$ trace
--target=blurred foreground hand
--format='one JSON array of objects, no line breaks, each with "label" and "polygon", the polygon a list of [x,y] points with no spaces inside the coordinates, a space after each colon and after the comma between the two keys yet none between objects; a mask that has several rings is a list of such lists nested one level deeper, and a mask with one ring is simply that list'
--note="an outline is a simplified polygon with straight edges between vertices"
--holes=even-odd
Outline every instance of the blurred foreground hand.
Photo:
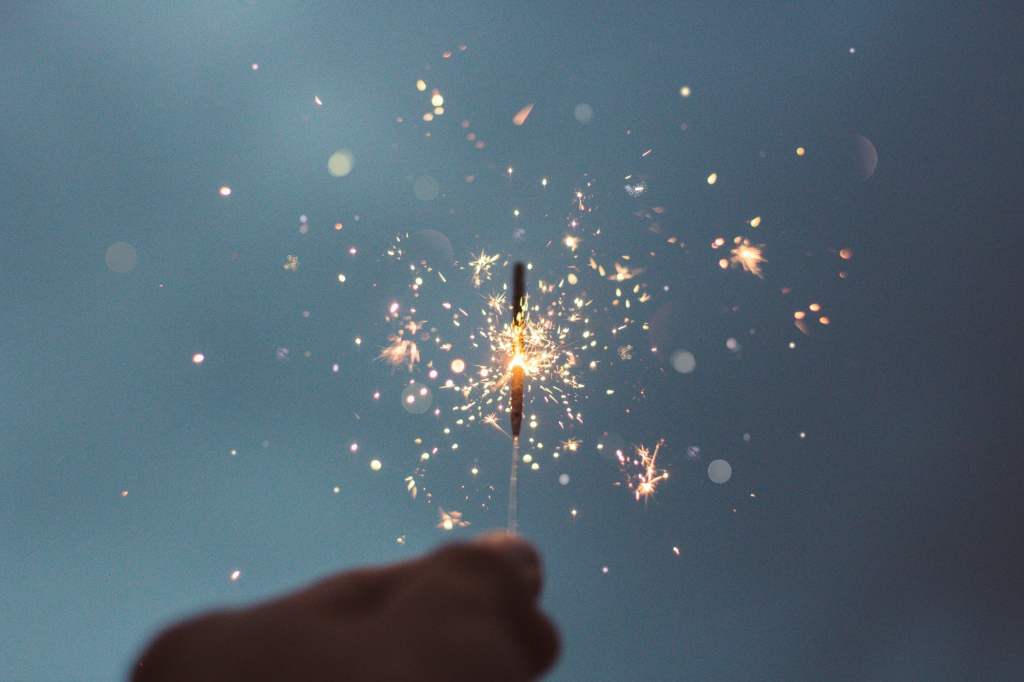
[{"label": "blurred foreground hand", "polygon": [[518,682],[534,679],[554,663],[560,645],[555,627],[537,608],[543,578],[538,553],[527,542],[505,533],[491,533],[469,543],[449,545],[429,555],[400,564],[340,573],[287,596],[246,608],[210,613],[176,624],[157,637],[134,668],[133,682],[331,681],[386,682],[397,680]]}]

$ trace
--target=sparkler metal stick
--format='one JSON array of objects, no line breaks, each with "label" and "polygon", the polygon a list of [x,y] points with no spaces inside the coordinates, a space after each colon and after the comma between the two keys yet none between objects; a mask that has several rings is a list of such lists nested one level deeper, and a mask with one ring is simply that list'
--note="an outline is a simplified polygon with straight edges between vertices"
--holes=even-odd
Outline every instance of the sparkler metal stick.
[{"label": "sparkler metal stick", "polygon": [[515,263],[513,271],[512,294],[512,322],[514,334],[513,347],[513,356],[511,364],[510,418],[513,441],[513,447],[509,486],[508,517],[507,530],[513,533],[517,531],[517,474],[519,459],[520,435],[523,416],[525,375],[524,360],[525,314],[523,308],[526,294],[525,281],[525,266],[521,263]]}]

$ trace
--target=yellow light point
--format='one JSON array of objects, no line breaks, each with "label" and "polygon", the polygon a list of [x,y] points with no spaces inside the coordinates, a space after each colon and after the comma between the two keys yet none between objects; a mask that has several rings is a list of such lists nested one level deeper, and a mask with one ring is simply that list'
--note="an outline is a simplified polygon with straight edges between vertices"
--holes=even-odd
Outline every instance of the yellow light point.
[{"label": "yellow light point", "polygon": [[760,216],[756,216],[749,221],[749,225],[753,228],[757,228],[760,226],[761,222],[761,218]]},{"label": "yellow light point", "polygon": [[448,512],[439,507],[439,522],[436,527],[450,532],[455,528],[461,528],[471,526],[470,522],[463,519],[461,512],[455,511]]},{"label": "yellow light point", "polygon": [[416,81],[416,89],[421,92],[426,90],[427,86],[426,82],[424,80],[420,79]]},{"label": "yellow light point", "polygon": [[565,246],[569,248],[572,252],[576,251],[580,243],[580,238],[572,235],[567,235],[564,239]]},{"label": "yellow light point", "polygon": [[692,92],[690,86],[685,85],[680,88],[680,95],[685,98],[691,96]]},{"label": "yellow light point", "polygon": [[713,172],[707,176],[707,184],[712,185],[716,184],[718,177],[717,173]]},{"label": "yellow light point", "polygon": [[798,157],[802,157],[805,156],[806,152],[805,148],[801,146],[796,148],[795,152]]},{"label": "yellow light point", "polygon": [[730,262],[735,265],[739,265],[744,270],[758,277],[763,277],[761,268],[761,264],[766,262],[762,254],[763,245],[754,245],[744,238],[732,249]]},{"label": "yellow light point", "polygon": [[444,98],[439,92],[435,91],[432,95],[431,100],[431,105],[435,107],[439,107],[443,106],[444,102]]},{"label": "yellow light point", "polygon": [[372,471],[376,472],[381,470],[382,466],[382,462],[378,459],[373,459],[370,463],[370,467]]}]

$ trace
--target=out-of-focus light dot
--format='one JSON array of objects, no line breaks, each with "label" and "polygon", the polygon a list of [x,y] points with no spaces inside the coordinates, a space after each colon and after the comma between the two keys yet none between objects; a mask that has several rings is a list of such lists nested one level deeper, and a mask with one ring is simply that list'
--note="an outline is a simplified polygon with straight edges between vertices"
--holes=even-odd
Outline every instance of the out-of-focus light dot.
[{"label": "out-of-focus light dot", "polygon": [[791,349],[795,349],[796,347],[796,343],[792,341],[790,341],[788,345],[788,348]]},{"label": "out-of-focus light dot", "polygon": [[727,349],[731,351],[736,351],[739,347],[738,341],[734,338],[731,337],[727,339],[725,344]]},{"label": "out-of-focus light dot", "polygon": [[370,462],[370,466],[371,470],[376,471],[380,471],[382,467],[382,462],[378,459],[372,459]]},{"label": "out-of-focus light dot", "polygon": [[335,231],[341,231],[344,227],[343,223],[341,222],[337,222],[334,226]]},{"label": "out-of-focus light dot", "polygon": [[440,186],[436,179],[429,175],[420,175],[415,178],[413,184],[413,191],[416,198],[421,201],[430,201],[436,198],[440,191]]},{"label": "out-of-focus light dot", "polygon": [[407,395],[405,401],[408,404],[412,404],[414,403],[416,398],[412,395]]},{"label": "out-of-focus light dot", "polygon": [[821,316],[819,319],[819,323],[826,326],[830,324],[830,318],[826,316]]},{"label": "out-of-focus light dot", "polygon": [[856,53],[856,48],[851,46],[848,51],[851,55]]},{"label": "out-of-focus light dot", "polygon": [[426,122],[431,122],[434,118],[434,114],[431,112],[427,112],[422,115],[422,120]]},{"label": "out-of-focus light dot", "polygon": [[426,82],[424,80],[420,79],[416,81],[416,89],[421,92],[426,90],[427,86]]},{"label": "out-of-focus light dot", "polygon": [[587,103],[577,103],[574,108],[574,118],[580,123],[585,125],[591,122],[594,114],[592,106]]},{"label": "out-of-focus light dot", "polygon": [[578,515],[578,510],[574,508],[570,510],[570,515],[574,518],[576,518]]},{"label": "out-of-focus light dot", "polygon": [[799,320],[801,320],[805,318],[806,314],[804,311],[800,310],[794,312],[794,319]]},{"label": "out-of-focus light dot", "polygon": [[345,274],[343,273],[339,273],[337,277],[339,283],[345,283],[347,278]]},{"label": "out-of-focus light dot", "polygon": [[677,372],[685,374],[691,373],[695,370],[696,362],[695,356],[690,351],[680,349],[673,352],[670,358],[670,363]]},{"label": "out-of-focus light dot", "polygon": [[513,210],[513,215],[517,217],[520,215],[520,211],[517,208]]},{"label": "out-of-focus light dot", "polygon": [[256,71],[258,71],[260,67],[261,66],[257,63],[252,63],[251,66],[251,70]]},{"label": "out-of-focus light dot", "polygon": [[713,172],[707,176],[707,184],[712,185],[716,184],[718,177],[717,173]]},{"label": "out-of-focus light dot", "polygon": [[682,97],[689,97],[692,93],[690,86],[685,85],[680,88],[679,92]]},{"label": "out-of-focus light dot", "polygon": [[232,582],[238,581],[241,576],[241,571],[236,569],[231,572],[229,578]]},{"label": "out-of-focus light dot", "polygon": [[340,486],[335,485],[332,489],[332,493],[335,494],[339,494],[341,490]]},{"label": "out-of-focus light dot", "polygon": [[238,455],[237,454],[237,449],[233,448],[232,447],[229,451],[229,455],[234,456]]},{"label": "out-of-focus light dot", "polygon": [[799,434],[799,438],[802,439],[806,439],[806,432],[801,431]]},{"label": "out-of-focus light dot", "polygon": [[711,462],[708,467],[708,476],[711,481],[717,484],[723,484],[729,481],[732,475],[732,468],[729,462],[723,459],[716,459]]},{"label": "out-of-focus light dot", "polygon": [[547,177],[543,177],[541,180],[541,186],[543,187],[547,187],[548,183],[548,179]]},{"label": "out-of-focus light dot", "polygon": [[559,484],[563,486],[567,486],[570,481],[570,477],[567,473],[563,473],[559,475],[558,480]]},{"label": "out-of-focus light dot", "polygon": [[465,369],[466,365],[464,360],[460,358],[457,358],[451,361],[450,368],[453,373],[458,374],[462,373]]},{"label": "out-of-focus light dot", "polygon": [[842,248],[839,252],[840,257],[844,260],[850,260],[853,255],[852,249],[848,248]]},{"label": "out-of-focus light dot", "polygon": [[440,93],[436,92],[431,96],[431,105],[435,107],[441,107],[444,103],[444,98]]},{"label": "out-of-focus light dot", "polygon": [[680,556],[680,550],[678,546],[673,546],[672,549],[673,554],[677,556]]},{"label": "out-of-focus light dot", "polygon": [[760,216],[756,216],[750,220],[749,223],[752,228],[756,228],[760,226],[761,222],[761,218]]},{"label": "out-of-focus light dot", "polygon": [[123,274],[130,272],[136,268],[138,258],[136,249],[132,245],[125,242],[115,242],[108,247],[105,253],[105,262],[108,269],[113,272]]},{"label": "out-of-focus light dot", "polygon": [[124,489],[120,491],[120,497],[124,498],[128,496],[128,490],[126,489]]},{"label": "out-of-focus light dot", "polygon": [[602,574],[608,574],[609,570],[609,567],[607,566],[602,566]]},{"label": "out-of-focus light dot", "polygon": [[231,195],[232,191],[231,187],[225,185],[220,187],[218,191],[219,195],[223,197],[227,197]]},{"label": "out-of-focus light dot", "polygon": [[361,345],[362,341],[361,337],[356,337],[354,341],[357,346],[360,345]]},{"label": "out-of-focus light dot", "polygon": [[571,273],[567,276],[567,280],[570,285],[576,285],[578,282],[578,278],[576,274],[575,273]]},{"label": "out-of-focus light dot", "polygon": [[379,400],[380,398],[380,392],[378,391],[374,391],[373,395],[372,393],[372,398],[375,400]]},{"label": "out-of-focus light dot", "polygon": [[428,373],[428,377],[431,379],[436,379],[438,375],[438,373],[436,369],[431,369]]},{"label": "out-of-focus light dot", "polygon": [[471,474],[474,476],[478,475],[479,471],[479,469],[475,466],[471,468]]},{"label": "out-of-focus light dot", "polygon": [[350,444],[349,449],[351,453],[357,453],[359,448],[358,443],[354,442]]},{"label": "out-of-focus light dot", "polygon": [[327,167],[330,174],[334,177],[344,177],[351,173],[354,163],[354,156],[350,150],[346,149],[339,149],[330,156],[327,163]]},{"label": "out-of-focus light dot", "polygon": [[532,462],[533,458],[531,454],[527,453],[522,458],[523,463],[528,464]]},{"label": "out-of-focus light dot", "polygon": [[533,462],[531,465],[531,470],[535,471],[539,470],[540,466],[538,462]]},{"label": "out-of-focus light dot", "polygon": [[816,303],[811,303],[808,307],[808,309],[812,312],[818,312],[822,309],[821,308],[820,304]]},{"label": "out-of-focus light dot", "polygon": [[201,365],[205,360],[205,355],[202,353],[195,353],[192,357],[193,364],[197,365]]},{"label": "out-of-focus light dot", "polygon": [[796,148],[795,152],[798,157],[803,157],[806,153],[806,152],[805,148],[801,146]]}]

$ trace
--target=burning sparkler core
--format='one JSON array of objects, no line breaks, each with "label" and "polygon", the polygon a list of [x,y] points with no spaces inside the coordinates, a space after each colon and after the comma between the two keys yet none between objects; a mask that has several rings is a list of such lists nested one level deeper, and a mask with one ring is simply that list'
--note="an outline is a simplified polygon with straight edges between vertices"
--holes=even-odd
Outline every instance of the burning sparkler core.
[{"label": "burning sparkler core", "polygon": [[508,518],[507,530],[513,534],[517,529],[517,474],[519,455],[519,441],[523,416],[525,372],[525,324],[524,303],[526,295],[525,290],[525,266],[521,263],[516,263],[513,270],[512,327],[512,359],[510,365],[511,375],[510,398],[510,420],[513,439],[513,450],[510,474]]}]

